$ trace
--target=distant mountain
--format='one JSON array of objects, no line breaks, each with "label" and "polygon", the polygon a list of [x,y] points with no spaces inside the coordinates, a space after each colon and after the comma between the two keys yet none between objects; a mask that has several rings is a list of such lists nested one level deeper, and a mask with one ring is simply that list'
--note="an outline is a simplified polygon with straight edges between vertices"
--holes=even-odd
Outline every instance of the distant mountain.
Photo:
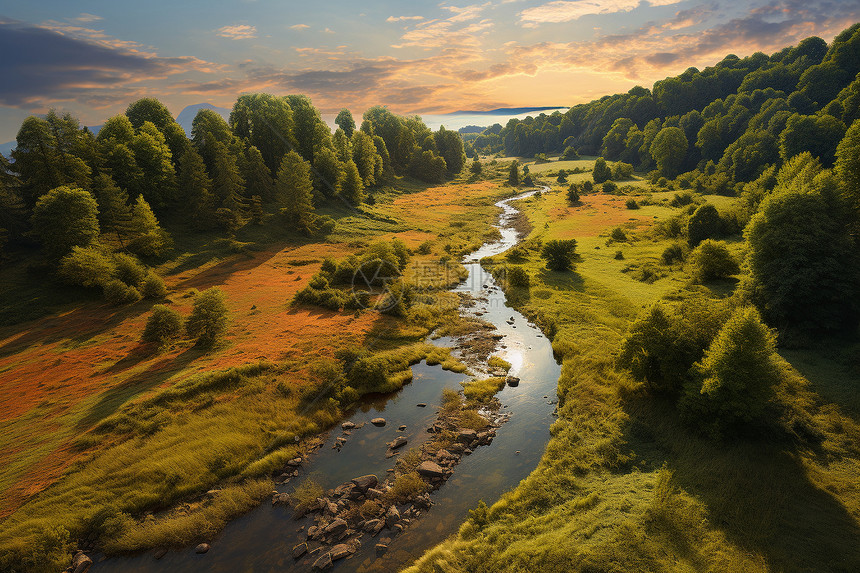
[{"label": "distant mountain", "polygon": [[209,109],[214,111],[223,117],[228,122],[231,109],[218,107],[208,103],[203,103],[186,106],[180,113],[175,120],[182,126],[185,131],[187,136],[191,137],[192,122],[197,113],[202,109]]},{"label": "distant mountain", "polygon": [[0,154],[10,158],[10,152],[16,147],[17,143],[16,141],[11,141],[9,142],[0,144]]},{"label": "distant mountain", "polygon": [[541,107],[529,107],[507,108],[499,108],[487,111],[470,111],[464,110],[451,113],[444,115],[518,115],[536,112],[550,111],[566,109],[569,106],[545,106]]}]

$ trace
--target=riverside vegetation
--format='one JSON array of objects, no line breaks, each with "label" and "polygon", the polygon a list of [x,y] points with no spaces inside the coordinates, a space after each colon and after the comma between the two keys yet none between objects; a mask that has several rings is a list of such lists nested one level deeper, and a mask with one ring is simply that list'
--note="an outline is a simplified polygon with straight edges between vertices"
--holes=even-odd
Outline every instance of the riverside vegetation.
[{"label": "riverside vegetation", "polygon": [[[4,213],[27,213],[4,221],[10,270],[3,288],[23,292],[1,310],[6,324],[69,308],[77,325],[107,315],[116,333],[144,332],[143,314],[157,301],[147,346],[116,346],[99,328],[73,339],[61,321],[4,330],[4,367],[20,374],[63,351],[60,364],[99,349],[103,366],[93,373],[102,386],[69,390],[63,375],[21,393],[23,405],[4,409],[2,488],[15,494],[3,509],[2,567],[49,571],[67,565],[75,540],[115,552],[199,541],[271,492],[271,475],[301,451],[303,440],[330,426],[365,392],[396,389],[409,379],[408,365],[424,359],[461,371],[465,365],[421,340],[440,325],[467,330],[475,325],[457,316],[457,300],[441,290],[463,276],[443,265],[482,243],[499,198],[521,183],[547,182],[552,188],[520,203],[531,227],[519,247],[482,262],[503,280],[509,303],[542,327],[562,365],[557,419],[540,465],[518,487],[491,505],[479,504],[455,535],[420,558],[409,571],[569,570],[574,571],[853,571],[860,568],[860,497],[855,486],[860,464],[856,361],[860,139],[859,24],[826,43],[815,37],[770,56],[728,57],[717,65],[554,114],[492,127],[462,143],[452,131],[429,132],[416,118],[398,118],[379,107],[367,112],[360,131],[346,114],[336,135],[314,140],[318,116],[305,98],[241,97],[228,124],[202,111],[189,144],[152,101],[138,102],[95,139],[67,116],[25,121],[13,173],[3,168]],[[349,294],[343,277],[364,265],[403,272],[389,301],[371,284],[367,294]],[[293,325],[291,342],[277,355],[254,361],[267,319]],[[275,262],[283,306],[259,308],[244,286],[273,278],[261,256]],[[171,206],[188,191],[217,228],[189,229]],[[268,113],[295,135],[296,152],[276,147],[259,126],[273,123]],[[467,383],[463,394],[471,402],[489,399],[504,383],[504,377]],[[324,346],[302,328],[319,318],[338,336]],[[221,306],[228,312],[215,312],[202,330],[181,316]],[[20,222],[30,220],[40,241],[38,265],[35,246]],[[173,157],[178,165],[181,183],[170,184]],[[195,289],[221,284],[225,295]],[[23,440],[28,433],[45,436],[44,443]],[[57,290],[45,277],[74,286]],[[45,466],[50,479],[33,478]]]}]

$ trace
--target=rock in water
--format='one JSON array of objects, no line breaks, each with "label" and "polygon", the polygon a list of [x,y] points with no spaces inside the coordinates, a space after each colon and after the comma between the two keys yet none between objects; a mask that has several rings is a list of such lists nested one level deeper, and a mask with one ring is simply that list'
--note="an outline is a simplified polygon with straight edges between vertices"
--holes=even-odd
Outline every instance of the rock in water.
[{"label": "rock in water", "polygon": [[517,387],[519,384],[520,380],[518,377],[512,376],[508,376],[506,380],[507,384],[511,387]]},{"label": "rock in water", "polygon": [[308,547],[306,543],[301,543],[294,546],[292,550],[292,556],[294,559],[298,559],[307,553]]},{"label": "rock in water", "polygon": [[371,420],[371,423],[376,426],[381,427],[386,425],[386,420],[383,418],[379,417]]},{"label": "rock in water", "polygon": [[210,548],[210,545],[206,543],[201,543],[195,547],[195,552],[198,554],[204,554],[208,552]]},{"label": "rock in water", "polygon": [[429,461],[424,461],[419,466],[417,471],[422,476],[430,478],[440,478],[445,476],[445,470],[435,462]]},{"label": "rock in water", "polygon": [[343,543],[334,546],[330,552],[331,558],[334,561],[344,558],[350,554],[350,549],[348,545]]},{"label": "rock in water", "polygon": [[405,436],[398,436],[391,442],[388,445],[390,449],[397,449],[406,445],[408,441]]},{"label": "rock in water", "polygon": [[367,475],[355,478],[351,480],[353,484],[364,492],[371,488],[375,487],[378,483],[378,479],[376,475],[369,474],[371,475]]},{"label": "rock in water", "polygon": [[332,567],[332,560],[330,552],[326,552],[315,561],[312,566],[314,570],[326,570]]},{"label": "rock in water", "polygon": [[385,525],[390,528],[397,522],[400,520],[400,514],[396,507],[392,505],[387,511],[385,517]]},{"label": "rock in water", "polygon": [[339,518],[334,520],[325,528],[324,533],[326,537],[335,537],[339,535],[344,532],[348,527],[348,523],[344,520]]},{"label": "rock in water", "polygon": [[86,573],[92,567],[93,561],[86,555],[82,551],[78,551],[75,555],[72,562],[73,572],[76,573]]},{"label": "rock in water", "polygon": [[162,558],[167,554],[168,550],[164,548],[160,548],[155,551],[154,555],[153,555],[156,560],[160,560]]}]

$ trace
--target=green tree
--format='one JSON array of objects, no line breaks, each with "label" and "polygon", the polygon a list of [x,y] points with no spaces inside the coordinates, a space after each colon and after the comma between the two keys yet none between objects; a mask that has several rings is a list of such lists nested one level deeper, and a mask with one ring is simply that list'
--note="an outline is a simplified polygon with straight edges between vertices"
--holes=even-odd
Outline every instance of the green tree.
[{"label": "green tree", "polygon": [[362,131],[355,131],[352,137],[351,145],[352,153],[352,158],[358,169],[365,187],[372,187],[376,182],[375,176],[377,163],[381,161],[372,137]]},{"label": "green tree", "polygon": [[334,148],[339,160],[343,163],[352,160],[352,153],[350,141],[350,138],[346,136],[344,131],[342,129],[338,128],[335,132],[332,138]]},{"label": "green tree", "polygon": [[699,244],[690,255],[690,261],[692,266],[694,278],[699,282],[706,282],[712,280],[724,278],[737,274],[740,270],[738,264],[727,248],[725,242],[706,239]]},{"label": "green tree", "polygon": [[341,196],[354,205],[359,205],[365,198],[363,183],[357,167],[353,161],[349,160],[344,165],[344,174],[341,186]]},{"label": "green tree", "polygon": [[441,125],[440,129],[433,135],[438,154],[445,160],[447,170],[450,175],[454,175],[460,172],[464,167],[466,160],[463,143],[462,139],[457,131],[447,130]]},{"label": "green tree", "polygon": [[315,155],[314,162],[313,186],[317,196],[321,198],[331,198],[339,194],[344,174],[344,167],[333,150],[327,147],[322,149]]},{"label": "green tree", "polygon": [[101,173],[93,179],[93,189],[98,202],[100,227],[104,231],[112,231],[116,236],[122,248],[131,231],[132,210],[129,204],[128,194],[116,185],[112,178],[106,173]]},{"label": "green tree", "polygon": [[143,193],[145,182],[145,176],[143,171],[137,163],[134,154],[128,145],[116,142],[112,139],[103,145],[104,167],[119,187],[126,190],[131,197],[135,198]]},{"label": "green tree", "polygon": [[723,223],[717,210],[712,204],[707,203],[699,206],[690,218],[688,224],[688,242],[691,247],[695,247],[705,239],[714,238],[720,235],[722,232]]},{"label": "green tree", "polygon": [[478,176],[482,175],[483,168],[482,164],[479,158],[475,157],[470,167],[470,171],[473,175]]},{"label": "green tree", "polygon": [[264,201],[268,202],[274,200],[274,182],[270,170],[266,165],[261,153],[255,146],[251,146],[247,149],[245,161],[240,166],[241,175],[245,181],[246,195],[252,196],[257,195]]},{"label": "green tree", "polygon": [[574,263],[577,257],[576,248],[577,242],[573,239],[562,240],[554,239],[544,243],[541,251],[541,255],[547,263],[547,268],[553,271],[561,272],[573,269]]},{"label": "green tree", "polygon": [[846,132],[846,127],[841,121],[830,115],[807,116],[795,114],[789,118],[785,128],[780,135],[780,154],[785,162],[798,154],[808,151],[815,157],[819,158],[825,166],[833,166],[835,159],[836,148]]},{"label": "green tree", "polygon": [[678,127],[665,127],[658,132],[650,146],[649,151],[662,175],[668,178],[671,178],[676,176],[686,156],[688,148],[688,142],[683,130]]},{"label": "green tree", "polygon": [[847,131],[844,137],[837,147],[836,154],[835,172],[842,186],[843,194],[851,206],[855,209],[860,209],[860,120],[855,120]]},{"label": "green tree", "polygon": [[594,183],[603,183],[611,179],[611,170],[604,158],[600,157],[595,161],[592,173],[592,176]]},{"label": "green tree", "polygon": [[182,332],[182,318],[178,312],[163,305],[159,304],[152,307],[152,311],[146,323],[144,331],[142,335],[142,341],[146,343],[153,343],[159,348],[163,348],[167,346],[172,342],[180,337]]},{"label": "green tree", "polygon": [[217,202],[221,207],[229,209],[240,217],[244,210],[244,200],[242,194],[245,184],[241,176],[235,157],[222,142],[216,141],[213,146],[212,186],[214,195]]},{"label": "green tree", "polygon": [[133,139],[130,147],[133,152],[137,164],[143,172],[142,193],[150,203],[163,207],[176,199],[177,186],[175,169],[172,160],[172,155],[164,137],[152,122],[145,122]]},{"label": "green tree", "polygon": [[715,437],[763,419],[775,388],[780,381],[781,375],[775,352],[775,337],[763,322],[757,310],[751,306],[737,309],[714,339],[697,368],[701,382],[688,385],[681,406],[686,417]]},{"label": "green tree", "polygon": [[849,231],[856,217],[838,190],[838,183],[829,171],[816,172],[808,167],[788,182],[782,173],[795,167],[791,162],[781,169],[777,187],[762,202],[759,212],[754,215],[746,227],[748,277],[744,289],[771,323],[779,326],[829,330],[856,327],[857,307],[858,261],[856,241]]},{"label": "green tree", "polygon": [[163,136],[170,150],[172,158],[177,162],[188,145],[188,140],[183,128],[178,124],[169,111],[160,101],[154,98],[142,98],[129,105],[125,113],[134,128],[138,130],[147,122],[151,122]]},{"label": "green tree", "polygon": [[47,255],[52,259],[59,260],[77,246],[86,247],[98,239],[100,229],[98,221],[98,204],[90,193],[81,189],[68,186],[62,186],[51,190],[40,197],[35,206],[32,219],[33,229],[41,241]]},{"label": "green tree", "polygon": [[518,186],[520,181],[519,172],[519,164],[517,160],[513,160],[509,166],[508,175],[508,184],[512,186]]},{"label": "green tree", "polygon": [[133,237],[127,246],[128,250],[141,256],[160,256],[167,252],[172,246],[172,240],[168,233],[161,228],[156,217],[148,203],[143,196],[138,196],[132,211],[131,231]]},{"label": "green tree", "polygon": [[316,217],[312,201],[312,195],[313,189],[310,172],[310,165],[297,152],[291,151],[284,156],[277,176],[275,185],[277,201],[282,207],[281,211],[288,219],[291,225],[301,232],[310,235],[315,231]]},{"label": "green tree", "polygon": [[215,207],[215,200],[212,193],[212,182],[208,175],[202,158],[194,146],[188,146],[183,153],[179,161],[179,186],[184,205],[188,213],[194,216],[196,226],[206,226],[213,216]]},{"label": "green tree", "polygon": [[191,312],[185,324],[187,334],[192,338],[197,339],[197,343],[204,348],[211,348],[221,341],[227,330],[229,313],[225,301],[225,294],[215,286],[199,294],[194,300]]},{"label": "green tree", "polygon": [[568,201],[572,204],[577,204],[580,202],[579,185],[576,183],[571,183],[569,187],[568,186],[567,197]]},{"label": "green tree", "polygon": [[619,159],[622,153],[626,148],[626,141],[629,130],[635,126],[633,121],[628,118],[618,118],[613,123],[611,127],[604,137],[601,148],[601,155],[611,160],[615,160]]},{"label": "green tree", "polygon": [[230,117],[230,125],[235,135],[258,149],[271,173],[276,173],[287,150],[296,148],[295,125],[293,117],[293,111],[287,98],[274,96],[269,94],[255,93],[240,96],[234,105]]},{"label": "green tree", "polygon": [[58,275],[62,281],[68,284],[87,287],[101,287],[111,280],[116,272],[116,266],[103,250],[94,246],[81,247],[76,245],[71,251],[60,260],[58,268]]},{"label": "green tree", "polygon": [[352,115],[348,109],[345,108],[340,110],[335,120],[335,122],[341,130],[342,129],[347,138],[351,138],[356,128],[356,124]]}]

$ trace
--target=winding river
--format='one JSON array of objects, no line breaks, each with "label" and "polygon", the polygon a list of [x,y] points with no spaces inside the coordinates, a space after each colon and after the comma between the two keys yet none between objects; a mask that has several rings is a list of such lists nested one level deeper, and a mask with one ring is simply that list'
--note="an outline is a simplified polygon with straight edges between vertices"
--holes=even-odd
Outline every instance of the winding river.
[{"label": "winding river", "polygon": [[[491,445],[477,448],[471,455],[463,457],[450,479],[431,495],[435,505],[392,541],[387,554],[377,558],[371,537],[363,536],[361,549],[350,558],[335,562],[334,571],[393,571],[405,566],[456,531],[480,499],[491,505],[504,493],[512,489],[536,467],[547,443],[555,407],[556,387],[560,372],[549,341],[519,313],[507,306],[502,291],[478,263],[481,258],[501,253],[516,244],[519,238],[512,222],[518,210],[511,203],[532,195],[534,190],[496,203],[503,210],[497,226],[502,237],[486,244],[463,260],[470,276],[453,290],[472,294],[478,302],[463,312],[476,313],[495,326],[502,336],[497,353],[513,365],[509,373],[522,379],[518,387],[505,387],[497,396],[510,419],[500,427]],[[430,437],[426,430],[435,420],[443,388],[460,389],[465,376],[423,363],[413,366],[414,380],[396,393],[364,399],[347,419],[359,425],[381,415],[388,423],[382,428],[368,423],[354,431],[340,450],[331,448],[339,432],[332,431],[323,447],[310,456],[300,473],[311,476],[329,489],[360,475],[375,474],[382,480],[396,459],[386,459],[385,443],[402,434],[409,440],[409,447],[418,447]],[[291,508],[266,503],[230,523],[212,542],[208,554],[196,555],[193,547],[170,552],[158,561],[151,552],[135,556],[106,559],[92,568],[99,573],[165,573],[169,572],[264,573],[279,571],[311,571],[307,560],[293,561],[290,548],[304,539],[303,528],[312,523],[307,519],[294,521]],[[302,476],[283,486],[276,486],[279,491],[291,492]],[[446,339],[432,342],[447,345],[457,342]],[[407,425],[404,432],[397,431],[400,425]]]}]

